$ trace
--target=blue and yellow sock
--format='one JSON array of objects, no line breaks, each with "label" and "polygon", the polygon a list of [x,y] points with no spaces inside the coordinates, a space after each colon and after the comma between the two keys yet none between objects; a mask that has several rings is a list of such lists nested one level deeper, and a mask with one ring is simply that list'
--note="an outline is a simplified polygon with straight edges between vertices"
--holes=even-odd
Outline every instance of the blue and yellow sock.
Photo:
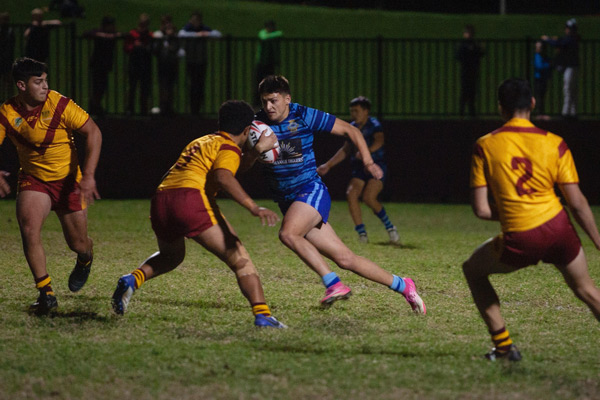
[{"label": "blue and yellow sock", "polygon": [[393,282],[389,287],[393,290],[402,294],[405,289],[406,285],[403,279],[402,278],[395,275],[393,275]]},{"label": "blue and yellow sock", "polygon": [[384,225],[386,229],[390,229],[394,227],[394,226],[389,219],[389,218],[384,207],[382,207],[382,209],[378,212],[374,213],[381,221]]},{"label": "blue and yellow sock", "polygon": [[328,288],[334,285],[339,282],[340,282],[340,279],[335,272],[331,272],[322,277],[322,281],[326,288]]}]

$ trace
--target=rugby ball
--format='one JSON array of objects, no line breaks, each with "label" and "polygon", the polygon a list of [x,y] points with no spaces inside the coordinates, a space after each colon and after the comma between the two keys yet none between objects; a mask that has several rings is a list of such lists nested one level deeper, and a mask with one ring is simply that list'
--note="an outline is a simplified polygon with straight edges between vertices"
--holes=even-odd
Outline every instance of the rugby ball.
[{"label": "rugby ball", "polygon": [[[249,148],[253,148],[256,144],[264,131],[265,136],[275,135],[270,127],[266,124],[260,121],[255,120],[252,123],[248,137],[247,141]],[[262,153],[258,158],[260,162],[269,164],[274,163],[277,159],[279,155],[279,144],[280,143],[276,142],[272,149]]]}]

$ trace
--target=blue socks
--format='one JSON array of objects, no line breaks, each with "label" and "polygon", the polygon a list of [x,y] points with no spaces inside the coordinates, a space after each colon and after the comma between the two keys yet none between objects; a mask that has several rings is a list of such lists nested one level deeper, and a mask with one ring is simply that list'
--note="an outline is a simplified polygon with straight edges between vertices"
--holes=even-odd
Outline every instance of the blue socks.
[{"label": "blue socks", "polygon": [[331,272],[322,277],[322,281],[326,288],[328,288],[341,281],[340,280],[340,279],[335,272]]},{"label": "blue socks", "polygon": [[366,233],[365,225],[363,224],[359,224],[361,225],[356,225],[354,229],[359,235],[365,233]]},{"label": "blue socks", "polygon": [[385,226],[386,230],[389,229],[393,228],[393,225],[389,219],[386,212],[384,207],[382,207],[381,211],[375,214],[381,221]]},{"label": "blue socks", "polygon": [[406,285],[403,279],[395,275],[393,275],[393,282],[391,286],[390,284],[390,288],[395,291],[401,293],[405,290],[406,286]]}]

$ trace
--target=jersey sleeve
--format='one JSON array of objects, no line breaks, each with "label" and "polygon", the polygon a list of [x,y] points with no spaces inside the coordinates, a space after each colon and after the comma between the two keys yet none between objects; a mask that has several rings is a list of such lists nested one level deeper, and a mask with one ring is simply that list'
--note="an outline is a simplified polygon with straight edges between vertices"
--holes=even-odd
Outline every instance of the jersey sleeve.
[{"label": "jersey sleeve", "polygon": [[335,123],[336,117],[328,113],[312,108],[303,106],[299,106],[299,110],[301,114],[303,119],[311,129],[315,132],[321,131],[326,132],[331,132]]},{"label": "jersey sleeve", "polygon": [[470,181],[470,187],[473,188],[487,186],[487,181],[485,176],[484,167],[485,157],[483,149],[478,141],[474,146],[473,151],[471,162]]},{"label": "jersey sleeve", "polygon": [[241,158],[241,152],[239,148],[231,144],[223,143],[220,147],[219,151],[213,165],[213,169],[226,169],[232,172],[233,175],[235,175],[239,167]]},{"label": "jersey sleeve", "polygon": [[78,105],[72,100],[69,100],[67,105],[63,114],[63,120],[67,128],[75,130],[80,129],[87,122],[89,118],[89,114]]},{"label": "jersey sleeve", "polygon": [[559,153],[557,183],[561,184],[572,183],[579,183],[578,173],[577,172],[572,154],[565,141],[563,140],[560,144],[558,149]]},{"label": "jersey sleeve", "polygon": [[376,118],[372,118],[373,128],[373,133],[383,132],[383,128],[381,124]]}]

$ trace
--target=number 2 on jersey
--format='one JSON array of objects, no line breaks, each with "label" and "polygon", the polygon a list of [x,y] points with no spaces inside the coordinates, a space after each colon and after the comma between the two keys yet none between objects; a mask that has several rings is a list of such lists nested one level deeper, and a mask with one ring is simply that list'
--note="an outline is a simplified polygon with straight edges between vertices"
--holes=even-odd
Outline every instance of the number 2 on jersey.
[{"label": "number 2 on jersey", "polygon": [[511,161],[511,165],[512,169],[519,169],[520,166],[523,166],[524,170],[524,174],[520,176],[516,183],[516,190],[518,195],[521,196],[531,194],[536,192],[536,190],[532,188],[525,188],[524,183],[532,178],[533,173],[532,168],[532,164],[530,160],[526,158],[522,157],[513,157]]}]

